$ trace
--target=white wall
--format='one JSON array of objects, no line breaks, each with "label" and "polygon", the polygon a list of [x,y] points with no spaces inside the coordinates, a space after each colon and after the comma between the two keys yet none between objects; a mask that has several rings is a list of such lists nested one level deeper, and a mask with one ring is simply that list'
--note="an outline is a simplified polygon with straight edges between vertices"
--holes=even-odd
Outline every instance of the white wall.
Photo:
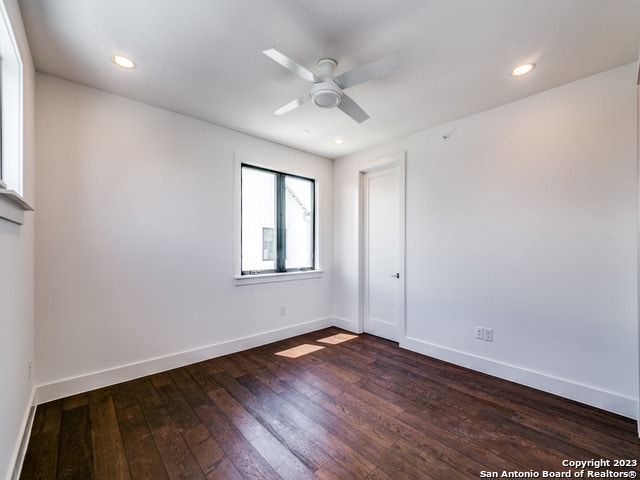
[{"label": "white wall", "polygon": [[[25,213],[25,224],[21,226],[0,219],[0,385],[4,386],[0,390],[0,478],[10,478],[33,400],[33,380],[29,378],[28,361],[34,358],[34,316],[33,312],[34,292],[34,213]],[[35,75],[18,7],[17,0],[2,0],[8,11],[24,64],[24,91],[25,107],[24,112],[23,181],[23,197],[34,206],[34,109]]]},{"label": "white wall", "polygon": [[[37,149],[38,153],[36,262],[37,268],[36,335],[38,399],[42,401],[232,351],[332,324],[332,161],[301,152],[157,108],[44,75],[37,74]],[[234,156],[237,152],[275,168],[316,178],[319,189],[320,254],[325,268],[324,277],[273,284],[234,285]],[[280,315],[280,305],[286,305],[286,316]]]},{"label": "white wall", "polygon": [[[406,338],[400,342],[403,346],[634,417],[637,413],[638,385],[637,241],[636,65],[630,65],[587,78],[519,101],[353,155],[334,162],[335,241],[334,312],[341,325],[358,330],[358,165],[401,151],[407,154],[406,237]],[[492,343],[474,340],[474,326],[493,327],[495,338]]]}]

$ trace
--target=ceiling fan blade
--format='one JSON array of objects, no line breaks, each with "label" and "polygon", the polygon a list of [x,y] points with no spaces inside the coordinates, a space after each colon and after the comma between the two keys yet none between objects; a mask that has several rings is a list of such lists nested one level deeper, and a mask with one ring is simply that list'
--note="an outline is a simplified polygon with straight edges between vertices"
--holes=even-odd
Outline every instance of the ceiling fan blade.
[{"label": "ceiling fan blade", "polygon": [[262,52],[273,60],[305,80],[312,82],[319,80],[314,74],[274,48],[270,48]]},{"label": "ceiling fan blade", "polygon": [[335,80],[341,87],[342,89],[346,89],[384,75],[392,71],[396,65],[396,59],[395,55],[390,55],[359,67],[354,68],[337,76]]},{"label": "ceiling fan blade", "polygon": [[310,93],[292,101],[281,107],[272,113],[277,115],[281,115],[293,110],[299,107],[308,102],[311,98]]},{"label": "ceiling fan blade", "polygon": [[339,103],[337,107],[357,122],[361,123],[368,119],[369,115],[365,112],[347,95],[343,91],[340,104]]}]

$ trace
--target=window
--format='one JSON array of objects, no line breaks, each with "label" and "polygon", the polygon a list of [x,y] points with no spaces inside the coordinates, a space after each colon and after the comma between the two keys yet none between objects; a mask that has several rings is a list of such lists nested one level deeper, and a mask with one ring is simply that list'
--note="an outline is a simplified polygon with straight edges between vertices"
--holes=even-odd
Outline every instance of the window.
[{"label": "window", "polygon": [[4,4],[0,1],[0,179],[7,188],[16,191],[19,195],[23,195],[22,174],[22,110],[23,100],[22,83],[23,67],[18,48]]},{"label": "window", "polygon": [[4,2],[0,1],[0,218],[20,225],[24,223],[24,212],[33,210],[23,198],[23,66],[17,42],[13,33],[11,22]]},{"label": "window", "polygon": [[241,170],[241,275],[254,275],[266,273],[295,272],[315,270],[315,182],[311,179],[243,164]]}]

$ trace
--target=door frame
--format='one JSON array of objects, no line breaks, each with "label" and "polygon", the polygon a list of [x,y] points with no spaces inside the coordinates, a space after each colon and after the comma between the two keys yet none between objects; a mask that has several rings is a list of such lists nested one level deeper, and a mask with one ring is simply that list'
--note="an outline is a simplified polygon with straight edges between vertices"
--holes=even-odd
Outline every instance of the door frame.
[{"label": "door frame", "polygon": [[366,231],[366,220],[368,216],[368,206],[365,201],[367,194],[366,174],[391,168],[398,168],[399,210],[399,260],[398,271],[400,275],[399,282],[399,305],[397,335],[399,343],[406,338],[406,324],[405,320],[406,306],[406,297],[405,293],[406,285],[405,251],[406,189],[406,152],[401,152],[360,165],[358,169],[359,173],[358,251],[359,270],[358,275],[359,298],[358,331],[363,333],[368,293],[366,273],[366,268],[368,257]]}]

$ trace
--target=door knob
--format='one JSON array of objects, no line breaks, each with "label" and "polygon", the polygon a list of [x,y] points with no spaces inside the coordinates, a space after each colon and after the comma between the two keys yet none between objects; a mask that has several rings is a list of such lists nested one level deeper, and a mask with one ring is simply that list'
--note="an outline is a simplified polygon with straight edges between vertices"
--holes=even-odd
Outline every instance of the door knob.
[{"label": "door knob", "polygon": [[394,274],[392,274],[391,277],[398,278],[400,278],[400,274],[398,273]]}]

